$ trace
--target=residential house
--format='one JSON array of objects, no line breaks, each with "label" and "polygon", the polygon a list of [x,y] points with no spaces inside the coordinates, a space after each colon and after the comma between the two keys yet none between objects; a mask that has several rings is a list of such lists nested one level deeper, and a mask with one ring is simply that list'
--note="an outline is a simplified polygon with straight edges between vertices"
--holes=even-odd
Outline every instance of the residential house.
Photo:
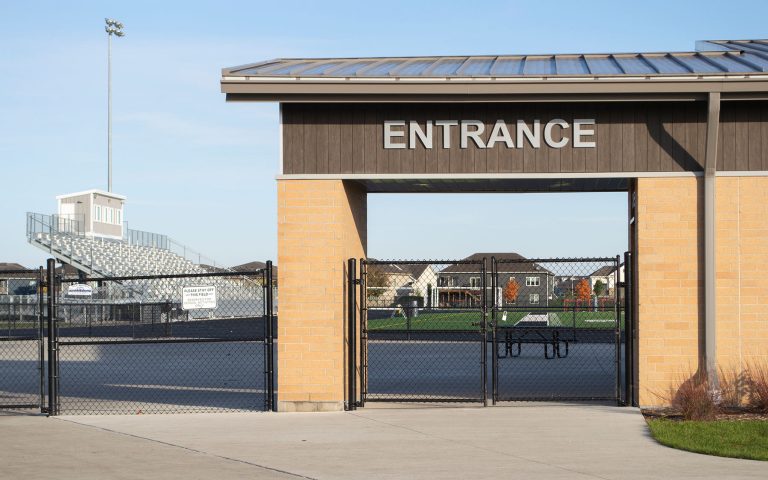
[{"label": "residential house", "polygon": [[[504,306],[547,306],[553,296],[554,280],[554,273],[516,253],[476,253],[464,259],[466,261],[480,261],[484,258],[488,260],[486,284],[486,291],[490,293],[492,286],[490,267],[491,258],[497,259],[497,285],[494,293],[496,304]],[[482,277],[480,266],[475,263],[462,263],[450,265],[439,272],[437,295],[439,307],[476,307],[482,302]],[[516,287],[507,287],[511,283],[517,283]],[[488,301],[493,301],[494,297],[489,295]]]}]

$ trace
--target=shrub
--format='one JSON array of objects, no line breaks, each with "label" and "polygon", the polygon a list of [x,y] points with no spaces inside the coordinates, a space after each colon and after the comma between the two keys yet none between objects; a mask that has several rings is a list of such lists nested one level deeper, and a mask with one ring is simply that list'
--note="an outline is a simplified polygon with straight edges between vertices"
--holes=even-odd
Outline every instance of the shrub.
[{"label": "shrub", "polygon": [[741,406],[743,397],[742,386],[744,383],[743,375],[734,368],[725,369],[719,366],[718,370],[719,390],[718,406],[726,408],[737,408]]},{"label": "shrub", "polygon": [[768,413],[768,365],[753,363],[747,367],[749,372],[748,389],[748,400],[750,407],[762,412]]},{"label": "shrub", "polygon": [[715,393],[712,388],[706,374],[697,373],[686,380],[679,382],[679,387],[671,386],[668,394],[664,399],[686,420],[710,420],[714,419],[718,411]]}]

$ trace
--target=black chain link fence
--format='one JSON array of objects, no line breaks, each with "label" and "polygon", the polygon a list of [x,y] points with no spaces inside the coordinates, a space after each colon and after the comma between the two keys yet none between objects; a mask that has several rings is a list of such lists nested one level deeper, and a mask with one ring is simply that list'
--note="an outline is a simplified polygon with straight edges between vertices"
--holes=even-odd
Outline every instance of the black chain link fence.
[{"label": "black chain link fence", "polygon": [[617,400],[620,386],[620,362],[623,322],[619,290],[624,281],[624,269],[617,258],[526,259],[514,254],[478,254],[461,261],[387,261],[367,260],[361,261],[361,373],[362,401],[485,401],[487,391],[493,401],[533,400],[584,401]]},{"label": "black chain link fence", "polygon": [[616,400],[618,393],[618,329],[621,321],[617,287],[623,279],[617,258],[578,259],[503,259],[494,259],[492,291],[494,297],[491,321],[495,327],[494,344],[495,348],[493,394],[495,401],[524,400],[550,400],[565,401],[588,400]]},{"label": "black chain link fence", "polygon": [[0,271],[0,409],[13,409],[42,408],[44,383],[44,370],[43,338],[41,334],[41,310],[39,282],[40,272],[31,270]]},{"label": "black chain link fence", "polygon": [[485,397],[483,380],[484,358],[483,310],[484,306],[483,289],[484,265],[482,261],[433,261],[411,262],[366,260],[361,263],[361,288],[364,293],[362,322],[363,404],[366,400],[387,401],[449,401],[460,402],[483,401]]},{"label": "black chain link fence", "polygon": [[56,394],[57,413],[97,414],[114,413],[129,414],[264,410],[272,408],[273,396],[272,340],[271,285],[266,270],[248,272],[112,278],[63,281],[58,292],[56,311],[58,386]]}]

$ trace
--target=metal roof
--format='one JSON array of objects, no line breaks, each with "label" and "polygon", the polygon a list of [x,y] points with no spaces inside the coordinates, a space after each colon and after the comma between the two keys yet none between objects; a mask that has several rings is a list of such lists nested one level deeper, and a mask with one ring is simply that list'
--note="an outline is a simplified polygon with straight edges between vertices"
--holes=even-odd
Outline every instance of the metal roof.
[{"label": "metal roof", "polygon": [[283,78],[306,78],[336,80],[391,78],[405,79],[432,78],[446,78],[467,79],[475,78],[552,77],[599,77],[710,76],[763,74],[768,71],[768,40],[717,40],[697,42],[697,51],[688,52],[522,55],[403,57],[353,58],[276,59],[222,70],[223,77],[237,77],[251,80]]}]

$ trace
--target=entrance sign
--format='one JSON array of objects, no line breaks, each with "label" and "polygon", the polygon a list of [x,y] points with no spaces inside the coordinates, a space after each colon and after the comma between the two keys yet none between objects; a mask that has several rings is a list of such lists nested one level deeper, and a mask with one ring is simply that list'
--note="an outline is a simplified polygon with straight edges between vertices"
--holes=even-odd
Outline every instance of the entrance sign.
[{"label": "entrance sign", "polygon": [[91,286],[84,284],[73,284],[68,287],[67,292],[67,296],[76,296],[91,297],[93,293],[93,290]]},{"label": "entrance sign", "polygon": [[[496,120],[489,134],[485,134],[485,122],[478,120],[427,120],[422,126],[418,121],[385,120],[383,124],[384,131],[383,138],[384,149],[415,149],[418,141],[425,149],[432,149],[434,131],[440,128],[442,135],[441,149],[450,149],[452,128],[458,128],[460,149],[468,149],[471,140],[475,147],[482,149],[492,149],[498,143],[510,148],[523,148],[525,143],[537,149],[542,147],[542,138],[547,146],[557,149],[565,147],[572,138],[574,148],[596,148],[596,143],[593,138],[595,132],[594,127],[596,123],[595,118],[573,119],[572,134],[569,134],[571,124],[562,118],[555,118],[545,123],[542,130],[542,121],[536,118],[531,125],[520,119],[511,127],[502,119]],[[511,135],[510,128],[515,134]]]},{"label": "entrance sign", "polygon": [[213,309],[217,308],[217,303],[216,286],[195,286],[191,287],[182,287],[182,310],[207,309]]}]

